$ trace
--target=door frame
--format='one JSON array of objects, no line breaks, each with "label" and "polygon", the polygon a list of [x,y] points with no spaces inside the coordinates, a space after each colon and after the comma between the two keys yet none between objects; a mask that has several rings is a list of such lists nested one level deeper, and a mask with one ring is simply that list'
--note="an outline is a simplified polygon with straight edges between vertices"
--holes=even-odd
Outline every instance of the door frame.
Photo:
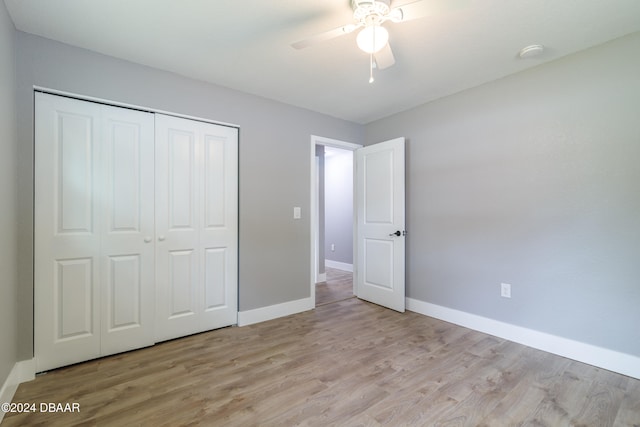
[{"label": "door frame", "polygon": [[111,106],[137,110],[150,113],[157,113],[187,119],[209,123],[224,126],[237,128],[240,133],[241,128],[240,125],[228,122],[219,121],[197,116],[184,114],[150,107],[142,105],[128,103],[116,101],[112,99],[90,96],[51,88],[43,86],[34,85],[32,88],[33,93],[39,92],[66,97],[83,101],[87,101]]},{"label": "door frame", "polygon": [[[353,151],[354,173],[352,182],[354,194],[353,203],[354,203],[353,218],[354,233],[353,238],[354,242],[353,249],[354,268],[353,275],[357,274],[357,268],[355,260],[357,260],[357,248],[355,240],[355,233],[357,222],[355,204],[357,200],[356,195],[355,170],[356,150],[363,147],[363,145],[315,135],[311,135],[310,144],[310,238],[310,309],[315,309],[316,303],[315,289],[316,285],[318,248],[317,245],[319,234],[318,201],[318,180],[315,151],[317,145],[327,146],[346,150]],[[354,282],[354,296],[356,293],[355,280]]]}]

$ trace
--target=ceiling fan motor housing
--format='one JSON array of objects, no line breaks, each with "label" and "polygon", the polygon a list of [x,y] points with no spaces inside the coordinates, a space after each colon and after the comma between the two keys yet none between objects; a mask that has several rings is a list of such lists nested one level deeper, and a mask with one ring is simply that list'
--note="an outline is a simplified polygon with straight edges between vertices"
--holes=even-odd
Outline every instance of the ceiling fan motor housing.
[{"label": "ceiling fan motor housing", "polygon": [[354,19],[358,22],[366,23],[367,17],[370,21],[372,17],[376,17],[381,21],[390,11],[390,0],[352,0],[352,7],[354,11]]}]

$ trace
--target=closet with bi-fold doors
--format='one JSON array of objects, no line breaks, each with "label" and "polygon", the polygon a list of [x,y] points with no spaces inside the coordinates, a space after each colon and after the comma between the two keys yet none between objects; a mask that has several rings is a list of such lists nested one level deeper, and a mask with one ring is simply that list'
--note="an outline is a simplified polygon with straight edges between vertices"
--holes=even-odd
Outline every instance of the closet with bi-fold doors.
[{"label": "closet with bi-fold doors", "polygon": [[34,301],[34,347],[37,372],[151,345],[158,342],[237,323],[238,197],[238,128],[37,92],[35,96]]}]

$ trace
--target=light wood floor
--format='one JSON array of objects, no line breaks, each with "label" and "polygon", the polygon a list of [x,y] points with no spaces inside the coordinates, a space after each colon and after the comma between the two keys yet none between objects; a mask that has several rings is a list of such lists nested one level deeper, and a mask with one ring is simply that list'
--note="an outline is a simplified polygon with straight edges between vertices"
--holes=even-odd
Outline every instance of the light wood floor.
[{"label": "light wood floor", "polygon": [[168,342],[148,348],[52,371],[18,387],[14,402],[80,403],[80,414],[7,414],[2,426],[70,426],[75,424],[109,426],[165,426],[188,425],[223,426],[434,426],[640,426],[640,381],[410,312],[402,314],[352,298],[320,306],[312,311],[240,328],[227,328]]},{"label": "light wood floor", "polygon": [[316,284],[316,306],[322,305],[335,302],[354,297],[353,288],[353,275],[351,272],[330,268],[326,268],[326,282],[321,282]]}]

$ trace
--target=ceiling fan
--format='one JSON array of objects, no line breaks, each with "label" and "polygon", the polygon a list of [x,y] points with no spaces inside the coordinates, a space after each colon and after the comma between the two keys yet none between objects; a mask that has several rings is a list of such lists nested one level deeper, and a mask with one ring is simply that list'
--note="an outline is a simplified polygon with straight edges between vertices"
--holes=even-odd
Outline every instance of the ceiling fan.
[{"label": "ceiling fan", "polygon": [[294,48],[301,49],[353,32],[360,29],[356,40],[359,48],[370,55],[370,83],[374,82],[373,75],[373,68],[382,69],[390,67],[396,62],[389,43],[389,33],[383,25],[388,22],[397,23],[429,16],[443,11],[460,7],[470,0],[418,0],[398,6],[392,7],[392,0],[352,0],[353,18],[355,22],[334,29],[317,34],[292,44]]}]

